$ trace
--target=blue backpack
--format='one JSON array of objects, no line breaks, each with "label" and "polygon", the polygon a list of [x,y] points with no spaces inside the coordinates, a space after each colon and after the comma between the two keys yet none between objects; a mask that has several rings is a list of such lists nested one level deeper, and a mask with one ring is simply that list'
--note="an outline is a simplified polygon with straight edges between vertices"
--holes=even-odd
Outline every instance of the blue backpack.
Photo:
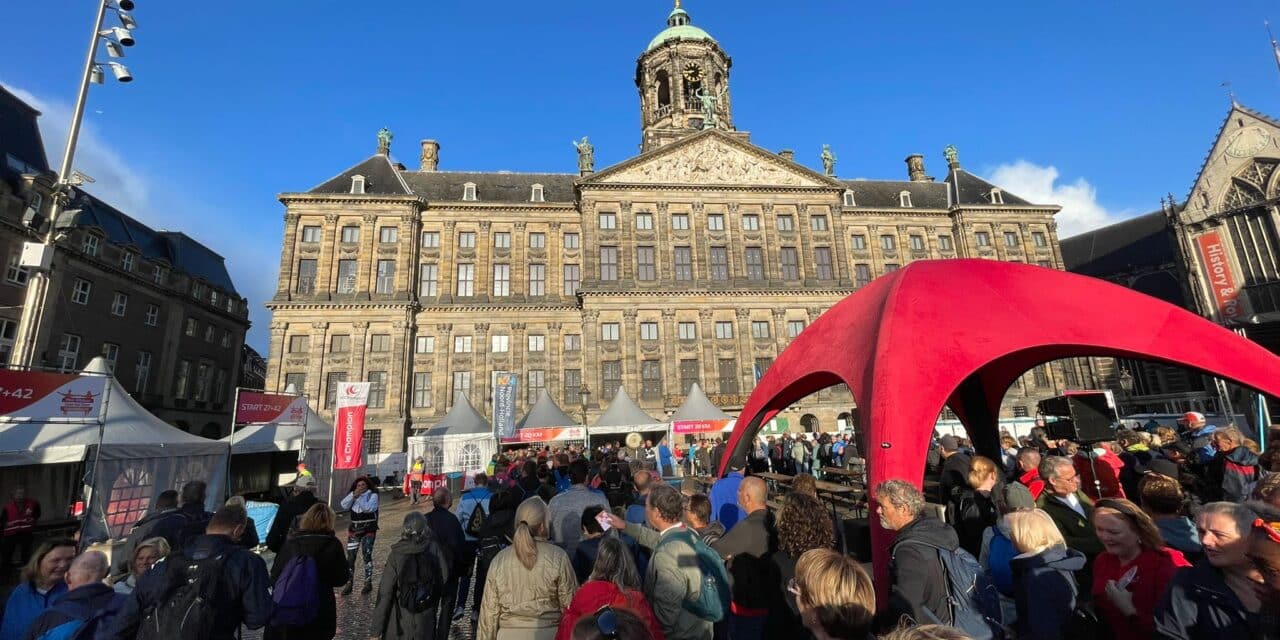
[{"label": "blue backpack", "polygon": [[[958,627],[975,640],[1001,640],[1004,636],[1002,620],[1003,616],[998,591],[976,559],[962,548],[951,550],[918,541],[906,540],[899,544],[915,544],[928,547],[936,551],[947,577],[947,601],[951,616],[950,626]],[[936,618],[927,607],[922,609],[932,618]],[[928,623],[945,624],[942,620],[932,619]]]},{"label": "blue backpack", "polygon": [[272,626],[302,626],[314,621],[318,613],[316,603],[319,590],[318,569],[316,561],[312,556],[299,555],[290,559],[277,580],[272,595],[274,606],[272,616]]},{"label": "blue backpack", "polygon": [[719,622],[727,618],[730,607],[732,594],[727,570],[719,555],[698,537],[687,530],[672,532],[658,544],[654,552],[673,539],[677,539],[689,546],[694,550],[702,577],[700,588],[694,599],[685,599],[682,603],[683,608],[704,621]]}]

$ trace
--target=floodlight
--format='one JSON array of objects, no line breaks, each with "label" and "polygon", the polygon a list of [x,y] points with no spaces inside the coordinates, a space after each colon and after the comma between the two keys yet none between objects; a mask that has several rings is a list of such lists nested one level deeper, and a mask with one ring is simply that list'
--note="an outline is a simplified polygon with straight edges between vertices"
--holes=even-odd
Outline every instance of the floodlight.
[{"label": "floodlight", "polygon": [[118,11],[117,13],[122,24],[126,28],[131,30],[136,28],[136,22],[133,18],[132,15],[124,11]]},{"label": "floodlight", "polygon": [[116,80],[123,83],[131,82],[134,79],[124,64],[113,62],[106,63],[111,67]]},{"label": "floodlight", "polygon": [[110,57],[115,58],[121,58],[125,56],[123,49],[119,44],[111,40],[107,40],[106,45],[106,49]]},{"label": "floodlight", "polygon": [[95,64],[90,71],[90,81],[95,84],[103,84],[104,80],[104,75],[101,66]]},{"label": "floodlight", "polygon": [[112,37],[122,45],[127,47],[135,45],[135,41],[128,29],[121,27],[113,27],[100,32],[100,35]]},{"label": "floodlight", "polygon": [[135,6],[134,0],[118,0],[116,4],[117,4],[118,8],[122,10],[129,11],[133,10]]}]

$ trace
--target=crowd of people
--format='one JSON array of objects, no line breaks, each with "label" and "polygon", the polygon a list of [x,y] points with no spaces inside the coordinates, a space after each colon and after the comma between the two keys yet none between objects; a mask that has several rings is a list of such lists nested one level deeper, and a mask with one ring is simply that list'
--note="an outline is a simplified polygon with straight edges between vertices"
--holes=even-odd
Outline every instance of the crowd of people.
[{"label": "crowd of people", "polygon": [[[1280,447],[1261,451],[1235,427],[1214,428],[1192,412],[1179,430],[1151,425],[1119,429],[1111,442],[1050,441],[1039,427],[1024,439],[1003,435],[997,456],[980,456],[961,437],[934,437],[926,483],[888,479],[869,489],[878,525],[893,532],[887,583],[879,591],[837,516],[819,499],[814,473],[856,457],[856,446],[845,436],[763,438],[743,457],[728,455],[720,442],[675,446],[667,466],[662,452],[608,445],[593,449],[531,449],[498,455],[457,499],[446,487],[433,490],[426,509],[412,504],[385,563],[376,568],[372,551],[379,527],[379,499],[371,481],[360,477],[340,503],[349,516],[344,541],[338,537],[336,513],[314,495],[315,478],[299,476],[263,542],[276,555],[270,566],[252,549],[259,543],[242,501],[233,499],[212,514],[204,511],[205,486],[198,481],[158,495],[154,510],[136,524],[114,566],[97,550],[78,554],[73,540],[46,540],[36,547],[6,604],[0,637],[31,640],[188,638],[231,639],[243,628],[265,628],[266,639],[333,638],[337,632],[337,597],[375,592],[368,638],[446,640],[455,626],[474,630],[476,640],[682,640],[988,638],[1047,640],[1080,637],[1130,639],[1280,638],[1280,472]],[[762,469],[792,476],[788,493],[771,497]],[[727,455],[727,475],[713,481],[697,474],[703,453],[713,467]]]}]

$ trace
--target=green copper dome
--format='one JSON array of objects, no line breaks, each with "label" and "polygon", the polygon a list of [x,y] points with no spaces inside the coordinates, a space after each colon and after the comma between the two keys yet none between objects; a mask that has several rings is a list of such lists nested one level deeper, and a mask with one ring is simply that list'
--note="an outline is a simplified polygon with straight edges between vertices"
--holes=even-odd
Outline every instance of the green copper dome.
[{"label": "green copper dome", "polygon": [[667,22],[669,26],[652,39],[645,51],[650,51],[671,39],[702,40],[717,43],[710,35],[702,29],[692,25],[688,13],[678,4],[669,16]]}]

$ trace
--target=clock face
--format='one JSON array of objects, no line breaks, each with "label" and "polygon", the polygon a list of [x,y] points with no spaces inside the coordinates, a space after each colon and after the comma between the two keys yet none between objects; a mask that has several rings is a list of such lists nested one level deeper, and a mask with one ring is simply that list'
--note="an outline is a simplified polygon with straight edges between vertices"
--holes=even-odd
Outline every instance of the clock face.
[{"label": "clock face", "polygon": [[1225,152],[1232,157],[1241,158],[1251,157],[1260,152],[1272,141],[1271,135],[1263,129],[1258,127],[1248,127],[1235,132],[1229,139],[1226,144]]},{"label": "clock face", "polygon": [[701,80],[702,74],[700,67],[693,63],[689,63],[684,70],[684,76],[686,80],[693,81]]}]

